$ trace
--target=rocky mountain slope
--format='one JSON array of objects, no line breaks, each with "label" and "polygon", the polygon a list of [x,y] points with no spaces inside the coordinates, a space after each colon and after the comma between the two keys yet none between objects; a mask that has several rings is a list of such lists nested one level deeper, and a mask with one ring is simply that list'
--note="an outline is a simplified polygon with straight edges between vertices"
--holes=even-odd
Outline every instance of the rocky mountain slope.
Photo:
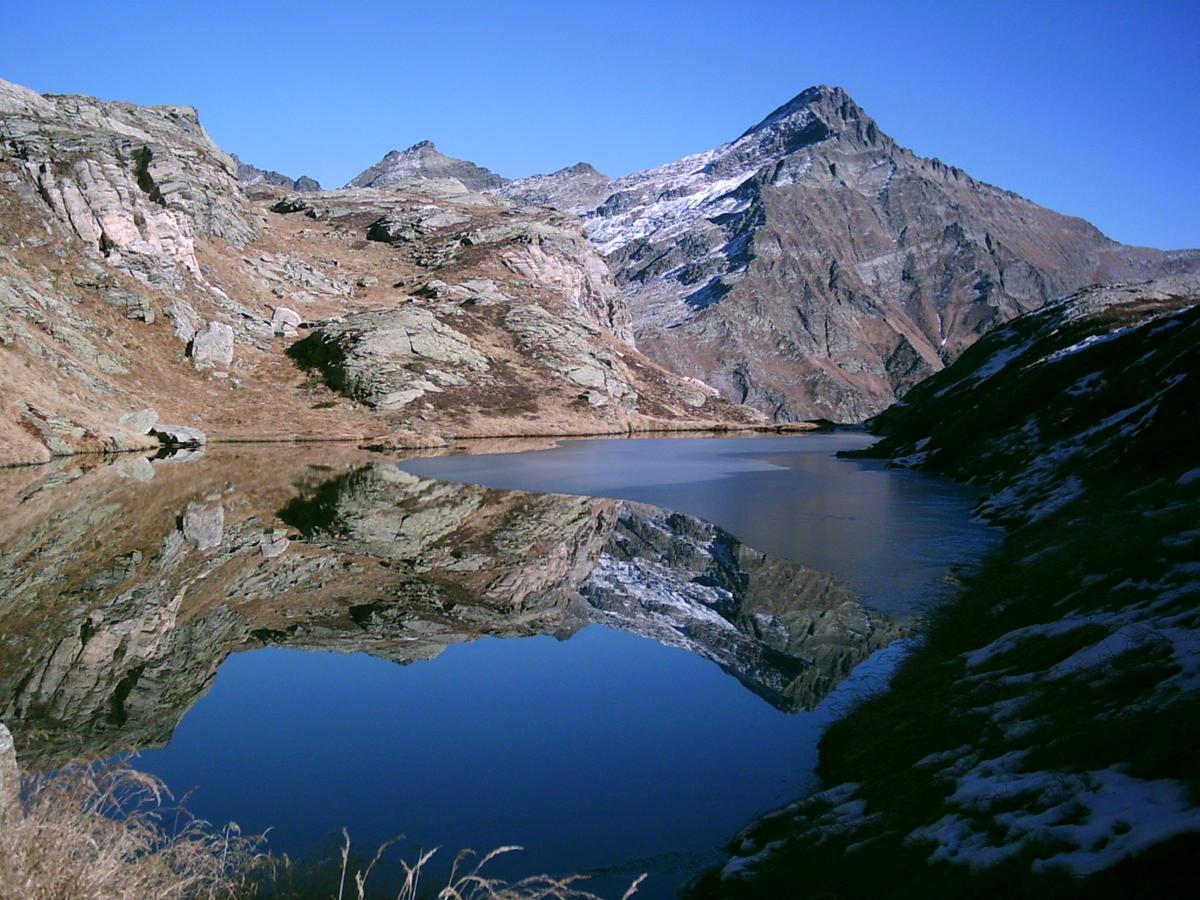
[{"label": "rocky mountain slope", "polygon": [[721,401],[710,387],[663,370],[630,346],[629,313],[602,259],[584,238],[575,219],[549,210],[523,210],[468,190],[460,181],[418,181],[401,190],[356,189],[285,196],[260,182],[252,200],[237,182],[237,165],[211,141],[190,107],[142,107],[79,96],[46,96],[0,81],[0,463],[41,461],[65,453],[157,445],[148,429],[181,436],[188,427],[216,439],[350,438],[378,443],[436,443],[452,435],[619,433],[645,428],[754,424],[758,416]]},{"label": "rocky mountain slope", "polygon": [[511,181],[499,188],[494,192],[524,206],[549,206],[568,213],[581,214],[591,211],[612,194],[613,179],[601,173],[588,163],[581,162],[549,174],[539,174]]},{"label": "rocky mountain slope", "polygon": [[130,453],[109,464],[90,456],[0,472],[0,498],[11,513],[0,526],[0,717],[14,730],[24,765],[40,769],[75,754],[102,754],[164,742],[230,652],[268,645],[361,652],[403,663],[430,658],[448,646],[482,636],[569,635],[595,621],[703,655],[781,709],[811,708],[868,654],[906,632],[904,624],[866,609],[845,586],[823,573],[757,553],[705,521],[644,505],[593,498],[527,494],[423,480],[359,451],[324,448],[317,453],[241,447],[156,459]]},{"label": "rocky mountain slope", "polygon": [[256,185],[268,185],[289,192],[298,192],[303,193],[321,190],[321,185],[315,179],[305,176],[294,179],[273,170],[263,170],[238,158],[236,154],[230,154],[230,158],[235,162],[238,182],[244,187],[250,187]]},{"label": "rocky mountain slope", "polygon": [[[630,303],[639,346],[672,370],[706,380],[732,399],[750,404],[779,420],[818,418],[857,422],[880,411],[904,392],[957,357],[987,330],[1079,287],[1107,281],[1198,270],[1200,251],[1173,253],[1119,245],[1084,221],[1053,212],[933,159],[924,159],[897,145],[842,89],[822,86],[803,92],[736,139],[711,150],[613,181],[610,196],[586,216],[586,231],[610,263]],[[573,194],[562,205],[577,208]]]},{"label": "rocky mountain slope", "polygon": [[935,618],[926,640],[895,677],[891,690],[836,724],[822,744],[822,776],[830,788],[752,826],[733,844],[734,859],[696,888],[702,896],[768,896],[803,872],[811,892],[840,896],[912,896],[1099,897],[1183,895],[1188,891],[1200,838],[1200,769],[1193,749],[1200,723],[1200,432],[1195,416],[1200,389],[1200,278],[1174,278],[1084,290],[994,331],[872,423],[885,438],[869,452],[987,486],[980,513],[1010,527],[1005,542],[950,606]]},{"label": "rocky mountain slope", "polygon": [[392,150],[377,163],[359,174],[347,184],[346,188],[386,188],[398,186],[416,179],[455,179],[472,191],[481,191],[503,187],[509,180],[474,163],[442,154],[432,142],[426,140],[418,143],[403,151]]}]

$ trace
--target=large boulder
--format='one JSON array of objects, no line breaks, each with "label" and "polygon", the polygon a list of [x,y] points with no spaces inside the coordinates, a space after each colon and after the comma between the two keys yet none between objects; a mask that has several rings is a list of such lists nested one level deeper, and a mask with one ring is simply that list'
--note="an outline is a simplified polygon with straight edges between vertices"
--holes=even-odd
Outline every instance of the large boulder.
[{"label": "large boulder", "polygon": [[211,320],[205,330],[196,334],[192,341],[191,355],[196,369],[202,369],[218,366],[227,366],[232,362],[234,347],[234,334],[231,326]]}]

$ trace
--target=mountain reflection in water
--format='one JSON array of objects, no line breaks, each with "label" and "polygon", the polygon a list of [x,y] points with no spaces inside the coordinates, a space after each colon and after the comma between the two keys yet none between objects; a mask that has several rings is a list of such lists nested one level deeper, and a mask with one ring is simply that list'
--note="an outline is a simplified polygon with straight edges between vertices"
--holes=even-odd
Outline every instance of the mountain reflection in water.
[{"label": "mountain reflection in water", "polygon": [[[819,733],[834,712],[823,700],[863,661],[912,629],[905,612],[868,609],[842,578],[752,548],[702,518],[628,500],[506,490],[420,478],[384,456],[340,447],[226,448],[162,459],[77,457],[0,476],[0,708],[26,770],[47,770],[71,757],[142,750],[137,766],[160,775],[204,817],[273,831],[272,848],[296,855],[346,824],[363,847],[401,832],[428,844],[490,846],[519,841],[530,849],[506,872],[604,870],[617,883],[647,867],[657,873],[641,895],[668,894],[750,816],[789,800],[811,783]],[[933,506],[949,534],[961,530],[969,504]],[[839,524],[853,538],[891,525],[866,516]],[[810,478],[818,507],[847,484]]]},{"label": "mountain reflection in water", "polygon": [[124,459],[113,466],[88,459],[3,474],[10,515],[0,544],[1,594],[0,715],[15,728],[24,761],[49,764],[75,753],[103,753],[162,744],[230,653],[268,645],[364,653],[401,663],[434,657],[445,647],[483,636],[553,635],[564,639],[591,622],[645,636],[710,659],[772,705],[785,710],[811,709],[855,664],[905,631],[904,624],[865,609],[847,589],[825,573],[763,555],[701,519],[627,501],[497,490],[422,479],[371,457],[344,454],[315,463],[295,451],[231,450],[206,454],[190,464]]}]

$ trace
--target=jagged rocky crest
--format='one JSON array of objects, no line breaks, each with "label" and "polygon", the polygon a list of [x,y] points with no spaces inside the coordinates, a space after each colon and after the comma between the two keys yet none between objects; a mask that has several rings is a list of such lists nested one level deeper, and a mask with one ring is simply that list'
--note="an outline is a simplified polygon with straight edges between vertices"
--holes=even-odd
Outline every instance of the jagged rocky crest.
[{"label": "jagged rocky crest", "polygon": [[235,154],[229,154],[235,163],[238,181],[245,189],[260,185],[264,185],[293,193],[307,193],[321,190],[321,184],[311,177],[301,176],[295,179],[273,170],[265,170],[243,161]]}]

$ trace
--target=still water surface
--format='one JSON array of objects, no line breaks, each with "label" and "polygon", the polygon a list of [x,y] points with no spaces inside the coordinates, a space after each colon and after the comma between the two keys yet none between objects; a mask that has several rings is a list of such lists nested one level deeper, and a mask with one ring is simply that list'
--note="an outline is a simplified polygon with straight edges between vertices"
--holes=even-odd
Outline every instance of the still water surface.
[{"label": "still water surface", "polygon": [[[35,672],[0,669],[7,720],[35,727],[47,763],[72,739],[91,747],[138,746],[138,766],[162,777],[202,817],[255,832],[271,828],[271,848],[299,857],[327,852],[344,825],[363,852],[400,833],[414,847],[477,848],[520,843],[526,850],[494,867],[502,875],[589,873],[599,891],[617,895],[640,871],[651,873],[640,896],[669,896],[701,869],[720,860],[719,848],[745,822],[811,788],[819,733],[854,697],[880,686],[913,629],[912,616],[941,593],[951,567],[976,561],[993,538],[970,518],[971,492],[935,478],[834,457],[868,442],[862,435],[834,435],[570,441],[538,452],[411,459],[301,459],[294,451],[215,451],[186,464],[161,461],[137,475],[96,471],[20,489],[22,509],[47,511],[0,550],[19,560],[35,534],[42,566],[55,545],[54,578],[17,575],[12,591],[64,591],[54,608],[81,610],[60,644],[47,644]],[[117,539],[106,522],[126,523]]]}]

